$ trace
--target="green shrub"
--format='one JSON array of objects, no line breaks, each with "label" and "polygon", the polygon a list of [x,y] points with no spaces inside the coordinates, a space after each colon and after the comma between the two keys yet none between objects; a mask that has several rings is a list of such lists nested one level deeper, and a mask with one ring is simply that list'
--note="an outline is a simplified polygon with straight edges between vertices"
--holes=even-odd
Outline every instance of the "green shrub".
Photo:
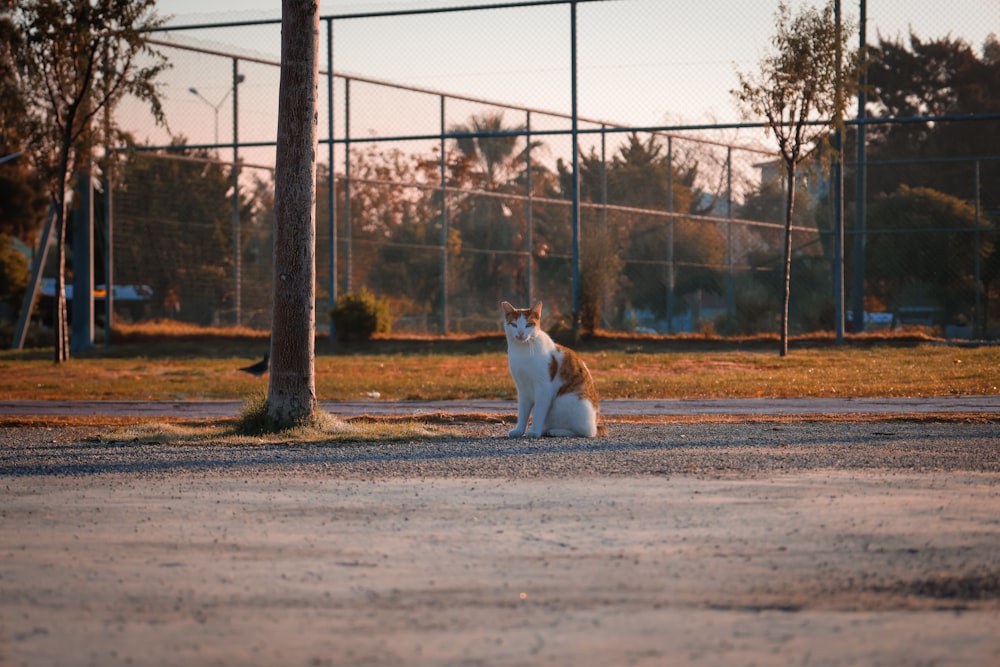
[{"label": "green shrub", "polygon": [[0,302],[6,303],[10,313],[15,313],[19,310],[21,302],[25,294],[29,278],[29,269],[28,260],[14,247],[14,238],[6,234],[0,233]]},{"label": "green shrub", "polygon": [[350,292],[339,297],[331,314],[335,330],[335,339],[340,342],[367,341],[376,333],[389,333],[391,329],[390,307],[387,301],[377,298],[363,287],[359,292]]}]

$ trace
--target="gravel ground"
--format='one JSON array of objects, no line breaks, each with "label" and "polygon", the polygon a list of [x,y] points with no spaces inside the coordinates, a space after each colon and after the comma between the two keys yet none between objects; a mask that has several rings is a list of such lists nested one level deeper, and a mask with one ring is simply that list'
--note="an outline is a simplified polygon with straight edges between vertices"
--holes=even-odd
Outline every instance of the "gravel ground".
[{"label": "gravel ground", "polygon": [[0,428],[0,665],[806,665],[1000,665],[1000,422],[989,416],[965,420],[611,424],[607,438],[518,440],[502,437],[507,427],[486,421],[456,424],[465,436],[454,440],[355,446],[185,446],[98,440],[96,427]]}]

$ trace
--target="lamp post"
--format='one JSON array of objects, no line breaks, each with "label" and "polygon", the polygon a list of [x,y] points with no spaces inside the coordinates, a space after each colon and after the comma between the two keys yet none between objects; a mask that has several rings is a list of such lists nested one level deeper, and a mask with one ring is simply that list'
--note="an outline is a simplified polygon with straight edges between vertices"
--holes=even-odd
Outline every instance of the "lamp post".
[{"label": "lamp post", "polygon": [[232,88],[228,89],[218,103],[214,104],[198,91],[196,87],[189,87],[188,91],[201,100],[213,109],[214,115],[214,143],[218,146],[219,138],[219,114],[222,104],[228,99],[229,95],[234,93],[236,84],[242,83],[246,77],[242,74],[238,74],[235,80]]},{"label": "lamp post", "polygon": [[215,132],[214,139],[214,143],[218,146],[219,136],[219,112],[222,105],[232,92],[229,88],[217,104],[214,104],[200,93],[195,87],[189,87],[189,92],[193,94],[213,109],[214,115],[214,128]]},{"label": "lamp post", "polygon": [[212,108],[214,113],[215,130],[214,145],[219,148],[219,112],[223,104],[232,93],[233,100],[233,133],[232,148],[233,152],[232,173],[233,242],[234,316],[234,325],[239,326],[241,322],[241,299],[240,224],[238,187],[239,183],[238,130],[238,95],[237,86],[245,80],[245,75],[238,73],[238,59],[233,58],[233,67],[232,86],[226,92],[216,105],[202,95],[195,87],[189,87],[188,91]]}]

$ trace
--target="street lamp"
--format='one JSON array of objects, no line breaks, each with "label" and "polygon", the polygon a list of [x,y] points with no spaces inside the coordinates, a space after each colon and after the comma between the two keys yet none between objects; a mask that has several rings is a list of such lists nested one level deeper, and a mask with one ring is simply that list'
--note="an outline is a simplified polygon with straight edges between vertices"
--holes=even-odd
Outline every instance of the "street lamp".
[{"label": "street lamp", "polygon": [[238,73],[238,58],[233,58],[232,66],[233,70],[232,86],[215,105],[207,99],[194,87],[189,87],[189,91],[212,108],[215,116],[215,147],[219,148],[218,123],[218,116],[222,105],[231,93],[233,97],[233,134],[232,147],[233,153],[231,174],[232,178],[232,207],[233,253],[234,307],[234,324],[239,327],[241,320],[241,273],[240,250],[241,246],[240,235],[239,193],[238,116],[238,93],[237,86],[245,80],[245,75]]},{"label": "street lamp", "polygon": [[229,96],[235,89],[235,85],[243,82],[245,78],[243,74],[239,74],[234,82],[233,88],[228,89],[218,103],[214,104],[203,95],[194,87],[189,87],[188,91],[197,97],[213,109],[214,115],[214,127],[215,131],[214,142],[217,146],[219,142],[219,114],[221,107]]}]

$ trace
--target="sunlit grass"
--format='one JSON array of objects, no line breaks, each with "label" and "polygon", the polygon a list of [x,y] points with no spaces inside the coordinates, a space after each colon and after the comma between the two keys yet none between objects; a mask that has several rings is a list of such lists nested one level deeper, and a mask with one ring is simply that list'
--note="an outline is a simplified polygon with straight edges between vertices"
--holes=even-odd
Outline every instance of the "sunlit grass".
[{"label": "sunlit grass", "polygon": [[960,349],[931,345],[913,347],[831,348],[798,351],[783,359],[772,354],[736,352],[684,354],[638,354],[625,358],[598,353],[589,362],[602,395],[610,397],[654,398],[699,398],[882,397],[996,394],[1000,383],[1000,349],[991,347]]},{"label": "sunlit grass", "polygon": [[226,446],[240,446],[281,444],[343,446],[361,443],[422,441],[460,437],[460,431],[417,420],[338,419],[321,410],[316,412],[307,422],[294,427],[278,431],[259,427],[258,415],[248,412],[259,407],[253,402],[237,419],[186,421],[142,420],[117,426],[95,437],[100,441],[147,445],[156,444],[191,445],[208,444]]},{"label": "sunlit grass", "polygon": [[[626,349],[604,349],[593,344],[581,346],[579,351],[592,370],[601,398],[689,398],[884,397],[1000,394],[1000,347],[988,346],[962,348],[926,343],[914,345],[830,346],[795,350],[785,359],[770,350],[656,350],[634,345]],[[266,391],[268,380],[239,372],[239,368],[259,359],[267,345],[243,341],[207,346],[197,342],[133,344],[87,354],[57,366],[43,353],[0,352],[0,400],[239,400]],[[514,399],[516,395],[503,348],[493,345],[471,352],[394,352],[318,353],[315,364],[317,397],[324,401],[381,400],[439,400]]]}]

